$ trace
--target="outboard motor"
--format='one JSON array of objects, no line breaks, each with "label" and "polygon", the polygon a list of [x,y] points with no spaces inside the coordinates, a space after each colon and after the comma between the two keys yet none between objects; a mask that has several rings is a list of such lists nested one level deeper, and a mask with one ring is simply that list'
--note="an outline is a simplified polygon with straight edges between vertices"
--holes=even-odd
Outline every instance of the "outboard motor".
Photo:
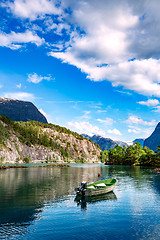
[{"label": "outboard motor", "polygon": [[87,183],[86,182],[82,182],[81,185],[82,186],[78,189],[77,193],[83,196],[85,195],[85,192],[87,187]]}]

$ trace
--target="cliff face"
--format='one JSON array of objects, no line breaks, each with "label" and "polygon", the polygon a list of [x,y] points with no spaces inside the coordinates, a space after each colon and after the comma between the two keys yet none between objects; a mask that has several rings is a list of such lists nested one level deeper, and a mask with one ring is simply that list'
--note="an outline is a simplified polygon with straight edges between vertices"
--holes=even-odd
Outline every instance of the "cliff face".
[{"label": "cliff face", "polygon": [[99,158],[101,153],[101,149],[99,148],[89,140],[84,138],[76,133],[74,133],[69,130],[56,125],[48,124],[43,124],[38,122],[34,122],[20,123],[10,121],[9,123],[3,120],[2,116],[0,122],[2,132],[5,137],[0,139],[0,161],[3,162],[15,163],[16,162],[23,162],[26,157],[32,162],[89,162],[100,162]]},{"label": "cliff face", "polygon": [[152,136],[149,136],[146,140],[145,138],[144,145],[145,146],[146,146],[150,148],[151,150],[156,151],[157,146],[160,146],[160,122],[159,122],[156,127],[154,131],[151,135]]},{"label": "cliff face", "polygon": [[122,147],[123,147],[124,144],[127,148],[128,144],[120,141],[113,141],[113,140],[109,138],[105,138],[98,135],[94,135],[91,137],[87,135],[83,134],[83,136],[87,138],[92,140],[95,143],[99,144],[99,145],[103,151],[106,150],[114,149],[116,145],[118,145]]},{"label": "cliff face", "polygon": [[33,120],[45,123],[47,123],[47,121],[45,117],[39,111],[35,106],[34,104],[30,102],[17,100],[0,97],[0,115],[4,115],[11,119],[13,121],[25,121]]}]

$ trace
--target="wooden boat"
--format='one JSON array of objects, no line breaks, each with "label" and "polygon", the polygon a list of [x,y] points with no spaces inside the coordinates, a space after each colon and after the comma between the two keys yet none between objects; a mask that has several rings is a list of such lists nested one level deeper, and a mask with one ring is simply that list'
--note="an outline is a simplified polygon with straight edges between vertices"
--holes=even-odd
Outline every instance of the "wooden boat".
[{"label": "wooden boat", "polygon": [[85,183],[87,182],[82,182],[81,185],[81,187],[74,189],[76,190],[76,194],[78,195],[87,196],[94,196],[103,194],[113,191],[114,188],[117,182],[117,180],[115,179],[107,179],[103,180],[89,184]]}]

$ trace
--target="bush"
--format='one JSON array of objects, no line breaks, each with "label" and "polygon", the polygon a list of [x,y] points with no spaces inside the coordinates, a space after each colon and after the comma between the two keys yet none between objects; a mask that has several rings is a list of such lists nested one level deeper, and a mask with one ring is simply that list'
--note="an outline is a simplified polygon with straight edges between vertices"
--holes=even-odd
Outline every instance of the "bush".
[{"label": "bush", "polygon": [[29,157],[24,157],[23,162],[26,163],[30,163],[31,158]]},{"label": "bush", "polygon": [[9,140],[10,135],[6,127],[4,126],[3,125],[0,121],[0,144],[3,144],[4,145],[7,140],[8,138]]}]

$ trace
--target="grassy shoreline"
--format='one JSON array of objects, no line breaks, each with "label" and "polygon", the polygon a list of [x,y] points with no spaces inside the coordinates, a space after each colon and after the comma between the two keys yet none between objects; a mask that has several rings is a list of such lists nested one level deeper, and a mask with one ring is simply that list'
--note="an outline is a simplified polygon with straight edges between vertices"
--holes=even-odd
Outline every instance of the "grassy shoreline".
[{"label": "grassy shoreline", "polygon": [[3,170],[13,168],[24,168],[39,167],[60,167],[58,168],[71,167],[67,164],[40,164],[42,165],[38,164],[36,165],[24,164],[26,165],[22,164],[24,165],[19,164],[15,164],[9,165],[0,164],[0,170]]}]

